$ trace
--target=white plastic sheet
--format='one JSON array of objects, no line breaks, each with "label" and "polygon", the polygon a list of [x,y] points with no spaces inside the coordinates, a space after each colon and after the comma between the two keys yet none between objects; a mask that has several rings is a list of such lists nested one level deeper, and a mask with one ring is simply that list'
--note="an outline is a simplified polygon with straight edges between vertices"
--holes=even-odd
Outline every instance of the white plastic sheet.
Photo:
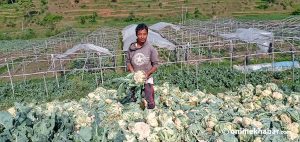
[{"label": "white plastic sheet", "polygon": [[[165,48],[169,50],[175,50],[175,48],[176,46],[171,42],[164,38],[158,33],[154,31],[150,28],[152,26],[150,26],[148,30],[148,37],[147,39],[151,44],[160,48]],[[123,51],[127,51],[131,43],[136,42],[136,36],[135,29],[137,26],[137,24],[133,24],[126,27],[122,30],[123,42]],[[162,22],[163,23],[153,25],[153,28],[155,28],[155,30],[160,30],[167,26],[170,26],[171,24],[164,23]]]},{"label": "white plastic sheet", "polygon": [[266,53],[268,51],[270,44],[272,41],[274,37],[273,33],[261,30],[254,28],[245,29],[243,28],[238,28],[235,33],[225,34],[220,34],[220,36],[226,39],[233,40],[239,40],[251,43],[256,43],[259,48],[260,48],[260,52]]},{"label": "white plastic sheet", "polygon": [[244,66],[240,66],[234,65],[233,68],[240,71],[245,72],[263,71],[273,71],[271,70],[277,71],[281,71],[293,68],[300,68],[299,62],[297,61],[281,61],[283,62],[266,63],[260,64],[256,64]]},{"label": "white plastic sheet", "polygon": [[165,28],[166,27],[170,27],[177,31],[178,29],[179,31],[180,27],[176,25],[169,23],[163,22],[159,22],[155,24],[150,26],[149,28],[153,30],[159,31]]},{"label": "white plastic sheet", "polygon": [[57,56],[54,57],[57,58],[65,58],[70,55],[75,53],[80,50],[90,51],[94,51],[98,53],[100,55],[112,55],[108,49],[94,45],[95,44],[79,44],[77,45],[76,45],[72,48],[67,50],[65,53],[57,55]]}]

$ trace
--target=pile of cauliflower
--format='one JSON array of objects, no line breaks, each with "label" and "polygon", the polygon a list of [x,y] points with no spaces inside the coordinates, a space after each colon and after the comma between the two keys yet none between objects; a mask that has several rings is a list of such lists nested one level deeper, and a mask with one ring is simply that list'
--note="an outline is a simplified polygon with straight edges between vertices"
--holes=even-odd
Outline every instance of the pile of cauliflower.
[{"label": "pile of cauliflower", "polygon": [[[90,93],[79,101],[56,101],[45,104],[34,106],[35,110],[50,115],[54,112],[62,112],[75,119],[75,128],[77,132],[82,128],[91,127],[97,116],[101,121],[96,125],[108,128],[106,139],[110,141],[119,138],[120,131],[124,137],[123,141],[131,142],[138,141],[147,141],[151,142],[168,141],[215,141],[219,142],[232,141],[252,141],[256,142],[269,141],[295,141],[300,140],[300,93],[284,94],[275,84],[271,84],[253,86],[250,84],[240,87],[238,91],[213,94],[207,93],[197,90],[190,92],[182,92],[178,87],[174,87],[165,82],[162,86],[154,86],[155,94],[156,108],[152,110],[142,109],[138,103],[134,103],[122,104],[118,102],[116,90],[108,90],[101,87]],[[237,134],[229,133],[244,129],[278,130],[285,133],[276,135],[258,134]],[[143,72],[134,77],[137,82],[144,81]],[[15,116],[15,109],[11,108],[7,111]]]}]

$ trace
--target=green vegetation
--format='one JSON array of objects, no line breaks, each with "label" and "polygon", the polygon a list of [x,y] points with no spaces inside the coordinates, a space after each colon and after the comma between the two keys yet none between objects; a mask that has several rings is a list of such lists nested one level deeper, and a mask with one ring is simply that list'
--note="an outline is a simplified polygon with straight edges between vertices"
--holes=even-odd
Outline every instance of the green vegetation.
[{"label": "green vegetation", "polygon": [[12,38],[8,33],[4,33],[0,32],[0,40],[12,40]]},{"label": "green vegetation", "polygon": [[93,23],[97,23],[97,20],[98,16],[96,12],[93,12],[93,14],[88,16],[80,16],[76,19],[79,19],[79,23],[83,25],[87,23],[87,22],[95,24]]},{"label": "green vegetation", "polygon": [[268,20],[281,20],[286,18],[290,16],[287,12],[287,14],[281,13],[275,13],[271,14],[261,14],[249,15],[235,16],[235,18],[237,18],[239,20],[255,20],[259,21]]},{"label": "green vegetation", "polygon": [[[288,84],[293,86],[288,86],[288,88],[284,91],[291,91],[291,90],[295,91],[299,89],[296,85],[292,85],[290,78],[291,78],[291,71],[284,71],[285,78],[279,81],[274,78],[273,73],[267,72],[262,72],[264,71],[251,73],[246,74],[246,82],[245,81],[245,74],[227,67],[219,65],[220,66],[216,66],[206,65],[208,66],[199,65],[198,72],[194,66],[185,66],[181,70],[180,66],[170,66],[162,69],[164,72],[159,72],[155,75],[157,79],[157,82],[170,82],[174,83],[182,89],[193,90],[198,89],[202,90],[204,89],[210,92],[214,93],[224,91],[228,89],[234,90],[236,86],[237,87],[245,83],[248,83],[255,85],[259,84],[263,84],[276,81],[276,80],[279,86]],[[300,74],[300,70],[297,70],[296,75],[299,76]],[[295,82],[300,82],[300,80],[296,78]],[[198,74],[198,78],[195,77],[196,74]]]},{"label": "green vegetation", "polygon": [[32,39],[37,37],[36,32],[32,29],[26,29],[23,33],[23,34],[21,38],[24,39]]},{"label": "green vegetation", "polygon": [[273,3],[276,1],[274,0],[261,0],[262,2]]},{"label": "green vegetation", "polygon": [[195,8],[194,15],[195,18],[199,18],[200,16],[201,15],[202,15],[198,8]]},{"label": "green vegetation", "polygon": [[9,8],[17,4],[18,4],[16,0],[0,0],[0,6],[4,7],[5,8]]},{"label": "green vegetation", "polygon": [[42,5],[47,5],[48,4],[48,0],[41,0]]},{"label": "green vegetation", "polygon": [[[101,85],[100,73],[87,73],[80,72],[76,73],[69,73],[64,76],[59,77],[58,81],[54,78],[47,78],[46,81],[48,94],[48,98],[43,78],[39,79],[33,79],[25,81],[14,81],[15,94],[13,95],[9,82],[4,81],[0,82],[0,97],[1,99],[0,104],[0,108],[5,108],[12,105],[15,102],[21,102],[23,101],[28,102],[34,98],[42,102],[46,102],[53,99],[62,99],[60,100],[69,99],[74,99],[76,100],[81,98],[88,93],[92,91],[97,87],[97,83]],[[109,80],[112,78],[120,77],[125,74],[118,74],[114,72],[105,72],[103,78],[105,80]],[[108,81],[109,82],[104,82],[103,86],[110,87],[115,87],[115,85]],[[98,80],[95,80],[95,75],[98,76]]]},{"label": "green vegetation", "polygon": [[[221,64],[208,63],[204,64],[199,64],[198,70],[195,65],[180,65],[182,64],[161,66],[158,71],[154,76],[156,84],[160,85],[165,82],[171,83],[183,90],[189,90],[189,91],[197,89],[204,90],[214,93],[226,91],[230,90],[234,90],[241,85],[248,83],[255,85],[268,83],[270,82],[274,82],[280,86],[283,90],[288,92],[292,91],[296,91],[300,92],[300,69],[295,70],[295,81],[291,81],[292,75],[292,71],[290,70],[278,73],[274,73],[265,71],[250,73],[246,74],[246,82],[245,79],[245,74],[229,68],[227,63]],[[14,102],[29,101],[33,98],[40,100],[48,101],[54,99],[79,99],[96,88],[98,83],[102,87],[117,89],[119,84],[113,83],[111,79],[124,76],[129,73],[119,72],[117,73],[113,71],[105,71],[103,75],[104,84],[101,84],[101,74],[99,73],[80,72],[74,73],[68,73],[64,76],[59,77],[58,84],[54,77],[46,80],[48,95],[50,97],[45,97],[47,93],[45,88],[43,79],[39,79],[23,81],[15,81],[14,83],[15,95],[12,95],[12,91],[9,82],[4,82],[0,83],[0,89],[1,99],[0,103],[2,109],[11,106]],[[96,75],[98,80],[94,80]]]},{"label": "green vegetation", "polygon": [[266,9],[270,7],[270,5],[275,3],[275,0],[261,0],[261,4],[256,7],[256,8],[265,10]]},{"label": "green vegetation", "polygon": [[1,68],[0,66],[0,74],[2,74],[6,72],[7,72],[7,67],[6,66],[2,66]]},{"label": "green vegetation", "polygon": [[15,23],[11,21],[10,21],[5,25],[8,27],[13,27],[11,28],[16,27],[16,23]]},{"label": "green vegetation", "polygon": [[133,12],[130,12],[129,15],[125,20],[125,22],[133,22],[134,20],[134,22],[138,21],[138,17],[137,19]]},{"label": "green vegetation", "polygon": [[265,4],[262,4],[256,7],[256,8],[260,9],[264,9],[264,10],[268,8],[269,6],[268,5],[264,3]]},{"label": "green vegetation", "polygon": [[58,114],[54,114],[47,116],[40,111],[33,111],[33,107],[24,106],[21,104],[16,103],[15,106],[18,112],[16,119],[10,114],[6,112],[1,112],[0,115],[1,120],[0,121],[0,131],[1,135],[0,140],[3,141],[45,141],[45,142],[49,140],[60,141],[68,139],[71,132],[74,128],[74,122],[69,116],[62,113]]},{"label": "green vegetation", "polygon": [[[250,83],[254,85],[258,84],[262,84],[270,82],[275,82],[286,91],[296,91],[300,90],[298,84],[299,69],[295,72],[296,78],[295,83],[291,81],[291,71],[287,71],[278,73],[262,72],[251,73],[246,75],[228,68],[228,62],[219,64],[199,64],[198,68],[190,65],[186,65],[182,69],[180,64],[171,66],[162,66],[158,72],[154,75],[158,84],[165,82],[171,82],[178,86],[184,90],[204,89],[210,92],[217,92],[229,90],[234,90],[236,87],[245,83]],[[47,85],[48,98],[44,98],[46,93],[43,79],[20,81],[15,81],[15,95],[12,97],[11,85],[3,80],[0,84],[0,94],[6,94],[1,96],[1,107],[11,106],[14,101],[28,101],[30,97],[35,97],[39,99],[44,100],[59,98],[59,99],[74,98],[74,94],[79,98],[96,88],[99,83],[100,73],[84,73],[69,73],[59,78],[58,82],[52,78],[47,79],[46,83]],[[6,40],[18,38],[19,39],[30,39],[39,37],[52,36],[66,30],[67,28],[58,27],[63,20],[67,20],[62,14],[46,13],[40,11],[36,9],[30,9],[25,12],[25,17],[33,26],[15,34],[8,32],[0,32],[0,40],[4,39]],[[159,17],[155,16],[139,16],[137,11],[130,11],[127,17],[116,18],[104,17],[100,16],[94,11],[92,15],[80,16],[76,18],[77,21],[73,27],[76,28],[95,28],[101,26],[123,27],[130,24],[143,22],[147,24],[152,24],[160,21],[171,22],[179,22],[180,18],[175,16],[163,16]],[[235,17],[240,20],[279,20],[288,17],[289,13],[283,14],[273,13],[275,14],[244,15]],[[203,19],[208,18],[202,8],[198,7],[186,13],[187,19]],[[19,8],[20,11],[29,6],[34,6],[31,1],[23,1],[18,3],[10,4],[5,3],[0,5],[1,8],[9,9]],[[7,28],[17,28],[19,23],[9,18],[3,18],[3,22]],[[109,80],[112,78],[125,75],[127,73],[122,73],[118,74],[112,71],[107,71],[104,75],[104,80]],[[168,6],[157,1],[152,1],[158,3],[151,5],[147,3],[145,6],[157,8],[164,8]],[[109,88],[116,88],[115,84],[109,81],[107,81],[102,85]],[[39,0],[46,11],[49,4],[47,0]],[[35,24],[46,29],[41,32],[34,28]],[[266,60],[253,60],[252,63],[270,62],[267,58]],[[6,71],[6,67],[1,67],[0,73]],[[264,1],[263,3],[267,4],[274,3],[273,1]],[[299,11],[295,10],[292,14],[297,15]],[[85,5],[83,9],[88,9],[89,5]],[[191,1],[184,1],[185,4],[191,3]],[[119,2],[115,2],[110,5],[114,6]],[[98,76],[98,80],[95,80],[95,75]],[[194,78],[197,73],[199,78]],[[133,4],[136,2],[127,2]],[[139,5],[142,9],[143,5]],[[288,56],[283,58],[288,59]]]},{"label": "green vegetation", "polygon": [[134,15],[134,13],[133,12],[134,19],[130,19],[133,17],[129,16],[125,18],[116,18],[110,19],[104,18],[98,23],[101,24],[103,26],[121,27],[124,27],[130,25],[128,24],[145,23],[149,25],[154,24],[161,21],[170,22],[178,22],[181,20],[176,17],[168,17],[170,18],[162,17],[149,17],[139,16],[139,17]]},{"label": "green vegetation", "polygon": [[[263,0],[240,2],[229,1],[228,5],[221,1],[216,2],[212,1],[202,2],[204,1],[190,1],[186,0],[177,2],[171,1],[162,2],[157,0],[145,1],[103,1],[95,0],[88,3],[83,3],[78,0],[72,5],[64,1],[60,2],[55,1],[50,3],[48,0],[36,0],[38,1],[26,0],[11,1],[2,0],[0,6],[0,20],[7,20],[0,25],[0,33],[14,32],[14,36],[5,37],[1,34],[0,39],[12,39],[23,38],[22,33],[20,30],[22,26],[25,29],[32,29],[35,31],[39,31],[37,37],[47,37],[64,29],[66,25],[77,28],[90,30],[100,26],[113,25],[123,25],[143,21],[147,21],[150,19],[157,19],[154,21],[179,21],[181,17],[181,7],[188,7],[186,15],[186,19],[203,19],[212,18],[212,16],[220,17],[227,16],[232,16],[244,19],[266,20],[281,19],[285,18],[290,14],[296,15],[300,13],[296,6],[300,3],[291,0],[285,1]],[[276,12],[284,14],[274,14],[272,11],[281,7],[284,10],[276,10]],[[92,14],[91,10],[97,11],[98,15]],[[220,7],[228,6],[225,11]],[[236,7],[229,7],[233,4],[237,4]],[[243,11],[246,6],[248,11]],[[255,9],[256,6],[262,9]],[[68,21],[68,24],[67,24],[63,21]],[[213,7],[213,11],[209,7]],[[49,32],[55,30],[56,32]],[[50,20],[54,20],[54,23]]]},{"label": "green vegetation", "polygon": [[58,15],[50,13],[47,13],[43,18],[42,20],[37,23],[40,25],[45,26],[51,29],[52,30],[54,30],[56,25],[56,23],[57,23],[63,19],[63,16]]},{"label": "green vegetation", "polygon": [[[202,140],[236,142],[251,142],[256,140],[264,142],[275,141],[299,141],[298,132],[300,118],[300,114],[298,108],[300,101],[299,93],[284,94],[278,87],[278,86],[272,83],[254,86],[250,84],[244,85],[240,87],[234,92],[224,92],[215,95],[197,90],[190,92],[184,92],[173,86],[167,83],[160,86],[156,86],[155,105],[155,109],[149,110],[142,103],[134,102],[121,104],[119,100],[119,93],[125,93],[125,89],[121,92],[99,88],[77,101],[71,100],[60,101],[56,100],[48,103],[38,104],[34,101],[30,103],[17,103],[6,111],[0,112],[0,141],[41,141],[46,142],[55,141],[95,142],[120,141],[141,141],[158,142],[162,141],[183,142],[193,142]],[[287,134],[270,135],[266,134],[228,134],[229,131],[234,131],[242,129],[260,129],[262,128],[268,131],[275,129],[279,131],[288,131]]]},{"label": "green vegetation", "polygon": [[[217,62],[182,63],[161,65],[158,71],[153,75],[155,84],[155,95],[156,109],[150,111],[142,109],[138,103],[123,104],[120,100],[129,101],[129,86],[137,86],[133,83],[132,75],[120,69],[115,70],[103,69],[103,74],[98,71],[81,71],[59,72],[57,78],[51,73],[45,74],[45,76],[13,77],[13,86],[11,86],[9,78],[0,78],[0,109],[4,110],[12,106],[7,112],[0,112],[0,141],[118,141],[143,139],[149,141],[198,141],[202,139],[213,141],[261,141],[292,141],[291,133],[298,137],[300,120],[299,105],[299,93],[290,92],[300,92],[300,69],[288,70],[280,72],[260,71],[249,73],[243,73],[230,67],[230,61],[225,59]],[[89,29],[97,28],[100,26],[123,27],[130,24],[143,22],[149,25],[160,21],[171,22],[179,22],[181,15],[165,13],[158,10],[168,9],[170,6],[174,7],[178,5],[157,0],[143,1],[126,0],[122,1],[113,0],[106,2],[98,0],[94,0],[95,3],[103,3],[108,5],[106,11],[88,12],[84,10],[95,8],[93,4],[83,4],[81,0],[75,0],[74,12],[78,6],[83,11],[79,10],[74,22],[74,13],[70,12],[70,16],[64,13],[48,12],[49,5],[48,0],[0,0],[0,20],[4,20],[0,26],[0,40],[19,39],[31,39],[52,36],[68,29],[65,25],[76,28]],[[203,7],[193,7],[197,1],[185,0],[181,2],[190,9],[185,13],[186,19],[205,19],[218,13],[217,9],[223,1],[213,2],[214,6],[210,6],[211,2],[207,1],[208,7],[213,7],[213,12],[208,14]],[[275,13],[269,14],[246,15],[244,14],[235,17],[240,20],[281,20],[291,15],[300,15],[300,8],[293,7],[294,11],[286,11],[282,14]],[[292,132],[286,135],[236,135],[222,134],[225,130],[254,129],[261,127],[269,131],[275,129]],[[257,0],[258,4],[257,8],[261,11],[267,11],[278,4],[278,0]],[[272,62],[271,55],[260,58],[251,57],[250,62],[254,64]],[[203,56],[225,56],[225,51],[210,50],[206,51],[201,50]],[[142,10],[150,7],[164,14],[150,15],[143,15]],[[113,11],[123,10],[125,13],[116,13],[124,16],[114,18],[98,16],[97,12],[115,16]],[[85,61],[79,60],[73,62],[66,68],[82,68]],[[291,55],[275,55],[275,61],[291,61]],[[170,59],[167,52],[162,51],[162,59],[176,60],[174,54]],[[232,64],[243,64],[245,60],[234,58]],[[21,14],[15,17],[2,16],[10,12]],[[6,74],[7,66],[1,66],[0,74]],[[87,61],[90,66],[99,65],[98,61]],[[124,3],[135,8],[119,9]],[[117,63],[124,64],[122,56],[117,57]],[[7,45],[2,51],[11,50],[14,46]],[[61,9],[70,7],[60,4],[54,4]],[[292,4],[283,4],[284,9],[290,9]],[[137,94],[141,94],[142,79],[139,85]],[[101,61],[104,66],[111,63],[105,59]],[[192,54],[197,54],[199,50],[192,50]],[[21,45],[26,41],[15,41]],[[13,61],[20,61],[24,58],[19,58]],[[298,54],[295,60],[300,61]],[[19,29],[22,21],[22,31]],[[240,47],[237,52],[243,52]],[[23,30],[23,21],[26,26]],[[14,32],[14,28],[20,31]],[[17,63],[12,67],[18,67]],[[71,22],[66,24],[62,22]],[[300,140],[299,136],[296,141]]]},{"label": "green vegetation", "polygon": [[80,6],[82,9],[87,8],[87,6],[85,4]]},{"label": "green vegetation", "polygon": [[45,13],[48,9],[48,5],[46,4],[48,4],[48,0],[41,0],[41,6],[40,11],[41,13]]},{"label": "green vegetation", "polygon": [[300,15],[300,8],[297,9],[292,12],[292,15]]},{"label": "green vegetation", "polygon": [[163,5],[160,1],[159,6],[161,9]]}]

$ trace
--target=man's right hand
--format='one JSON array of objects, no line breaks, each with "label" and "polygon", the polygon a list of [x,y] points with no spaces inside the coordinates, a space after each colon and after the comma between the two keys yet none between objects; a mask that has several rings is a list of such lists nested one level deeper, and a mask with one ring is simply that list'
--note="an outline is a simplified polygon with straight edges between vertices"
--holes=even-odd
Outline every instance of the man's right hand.
[{"label": "man's right hand", "polygon": [[134,73],[134,70],[131,64],[127,64],[127,66],[128,70],[132,73]]}]

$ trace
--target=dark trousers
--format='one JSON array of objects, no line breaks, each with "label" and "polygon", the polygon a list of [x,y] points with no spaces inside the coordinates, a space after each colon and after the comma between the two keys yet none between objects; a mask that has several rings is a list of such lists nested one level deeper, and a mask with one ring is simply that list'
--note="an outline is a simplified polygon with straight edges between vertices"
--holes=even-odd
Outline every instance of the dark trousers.
[{"label": "dark trousers", "polygon": [[[145,95],[145,97],[144,95],[146,102],[147,100],[147,107],[148,109],[152,109],[155,108],[154,90],[153,84],[148,84],[150,83],[144,85],[144,90],[143,90]],[[133,92],[135,92],[135,88],[132,88],[131,91],[132,92],[131,95],[131,99],[132,101],[136,101],[135,93]]]}]

